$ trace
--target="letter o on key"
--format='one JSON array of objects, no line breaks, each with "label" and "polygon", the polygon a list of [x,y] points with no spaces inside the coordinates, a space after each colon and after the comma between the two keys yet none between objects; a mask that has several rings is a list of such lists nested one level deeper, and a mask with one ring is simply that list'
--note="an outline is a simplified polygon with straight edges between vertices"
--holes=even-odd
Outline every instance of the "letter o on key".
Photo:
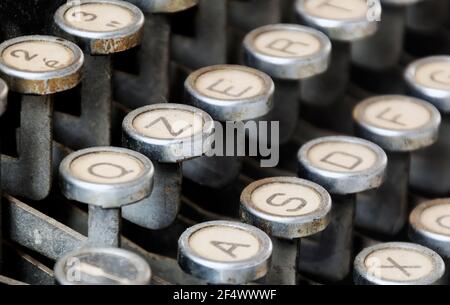
[{"label": "letter o on key", "polygon": [[354,263],[354,280],[356,284],[363,285],[430,285],[440,283],[445,271],[445,266],[441,257],[435,252],[425,247],[416,244],[400,242],[392,242],[390,243],[382,243],[365,249],[358,254]]},{"label": "letter o on key", "polygon": [[66,40],[57,37],[33,35],[34,36],[24,36],[8,40],[0,44],[0,76],[8,83],[11,90],[24,94],[46,95],[70,89],[76,86],[81,81],[81,69],[83,64],[84,58],[82,51],[74,44]]},{"label": "letter o on key", "polygon": [[180,237],[178,243],[178,261],[182,269],[186,272],[211,284],[242,284],[259,279],[267,273],[269,267],[272,250],[272,244],[270,238],[262,231],[252,226],[236,222],[224,221],[212,221],[199,224],[189,228]]}]

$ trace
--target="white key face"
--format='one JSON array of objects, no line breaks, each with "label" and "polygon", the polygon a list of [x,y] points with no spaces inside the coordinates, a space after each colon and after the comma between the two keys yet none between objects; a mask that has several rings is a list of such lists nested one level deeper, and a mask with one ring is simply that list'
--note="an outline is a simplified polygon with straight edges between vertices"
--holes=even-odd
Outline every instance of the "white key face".
[{"label": "white key face", "polygon": [[420,103],[405,99],[389,99],[387,100],[379,100],[371,103],[366,107],[364,107],[363,114],[364,123],[388,130],[397,130],[402,131],[415,130],[428,124],[432,117],[429,109]]},{"label": "white key face", "polygon": [[405,282],[418,280],[430,275],[434,270],[433,260],[426,255],[412,249],[394,248],[387,248],[375,251],[369,254],[364,261],[364,265],[367,269],[368,273],[380,279],[391,281],[398,281]]},{"label": "white key face", "polygon": [[211,70],[199,76],[195,82],[195,87],[200,94],[216,99],[223,100],[231,100],[231,101],[247,99],[258,96],[266,92],[264,79],[253,72],[229,68],[223,69]]},{"label": "white key face", "polygon": [[313,16],[325,19],[338,20],[342,20],[342,21],[359,19],[366,18],[368,9],[367,0],[305,0],[305,8],[308,13]]},{"label": "white key face", "polygon": [[263,54],[283,58],[301,58],[317,54],[321,50],[322,46],[320,41],[318,38],[307,32],[292,30],[277,30],[267,31],[258,35],[253,41],[254,47],[257,51]]},{"label": "white key face", "polygon": [[427,208],[423,211],[420,217],[420,221],[424,228],[427,230],[441,235],[450,236],[450,203],[446,203],[444,204],[434,205]]},{"label": "white key face", "polygon": [[128,154],[115,152],[99,151],[85,154],[73,160],[70,166],[70,171],[73,176],[77,178],[91,183],[108,184],[115,184],[131,182],[141,177],[144,172],[144,164],[136,158]]},{"label": "white key face", "polygon": [[6,65],[17,70],[32,72],[47,72],[59,70],[67,67],[73,64],[75,59],[75,55],[72,50],[62,44],[53,41],[31,40],[17,43],[6,48],[1,55]]},{"label": "white key face", "polygon": [[168,140],[173,139],[189,137],[203,133],[202,132],[204,123],[203,118],[201,113],[196,113],[191,111],[178,109],[155,109],[138,115],[133,121],[133,126],[138,133],[149,138],[164,139]]},{"label": "white key face", "polygon": [[418,83],[423,86],[434,89],[450,91],[450,60],[445,61],[438,61],[434,62],[426,63],[418,67],[416,73],[415,78]]},{"label": "white key face", "polygon": [[133,12],[122,6],[109,3],[87,3],[72,7],[65,12],[64,17],[66,24],[77,29],[92,32],[114,32],[122,29],[132,24],[134,21]]},{"label": "white key face", "polygon": [[188,242],[192,250],[198,255],[206,259],[222,262],[236,262],[250,259],[258,254],[260,250],[260,240],[252,234],[242,229],[226,226],[217,225],[215,226],[210,226],[200,229],[191,235]]},{"label": "white key face", "polygon": [[349,173],[358,172],[370,169],[377,163],[377,154],[369,147],[362,144],[348,142],[334,141],[326,142],[319,143],[311,147],[307,154],[307,156],[312,165],[323,170],[326,170],[336,172]]},{"label": "white key face", "polygon": [[276,182],[274,183],[270,183],[260,186],[253,191],[251,195],[252,204],[256,209],[268,214],[279,216],[284,216],[288,217],[308,215],[323,207],[323,199],[317,191],[310,187],[298,184],[283,182]]}]

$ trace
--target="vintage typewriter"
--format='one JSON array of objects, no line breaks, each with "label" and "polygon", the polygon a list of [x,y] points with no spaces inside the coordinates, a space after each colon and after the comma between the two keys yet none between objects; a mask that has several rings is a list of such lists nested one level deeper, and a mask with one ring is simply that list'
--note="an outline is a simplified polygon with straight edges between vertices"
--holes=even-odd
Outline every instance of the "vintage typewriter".
[{"label": "vintage typewriter", "polygon": [[0,5],[0,51],[1,173],[0,282],[7,285],[150,284],[162,285],[215,284],[290,285],[344,284],[373,285],[408,284],[449,284],[450,238],[450,175],[450,4],[448,0],[57,0],[1,0]]}]

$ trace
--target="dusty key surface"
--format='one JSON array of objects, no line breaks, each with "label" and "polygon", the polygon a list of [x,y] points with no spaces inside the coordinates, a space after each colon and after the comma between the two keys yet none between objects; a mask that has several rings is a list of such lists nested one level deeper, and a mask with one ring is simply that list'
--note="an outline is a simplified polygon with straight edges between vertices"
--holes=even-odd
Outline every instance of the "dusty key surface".
[{"label": "dusty key surface", "polygon": [[429,146],[437,140],[441,116],[438,110],[433,106],[425,101],[410,97],[398,95],[386,95],[384,96],[378,96],[364,100],[355,107],[353,114],[358,130],[363,137],[376,143],[385,149],[393,151],[410,151]]},{"label": "dusty key surface", "polygon": [[185,105],[177,104],[156,104],[140,108],[130,113],[123,121],[124,145],[149,156],[153,160],[163,162],[178,162],[203,155],[205,149],[212,140],[211,136],[213,133],[213,122],[211,117],[205,112],[197,108]]},{"label": "dusty key surface", "polygon": [[296,80],[310,77],[323,72],[327,69],[331,50],[331,43],[327,36],[320,32],[311,28],[298,25],[288,24],[276,24],[261,27],[254,30],[245,37],[244,44],[244,48],[247,64],[263,71],[274,77],[282,79],[289,79]]},{"label": "dusty key surface", "polygon": [[325,187],[330,193],[337,194],[349,194],[377,187],[381,184],[387,162],[387,158],[385,152],[378,146],[368,141],[358,138],[342,136],[336,136],[334,137],[324,137],[309,142],[303,146],[298,153],[299,169],[303,177],[308,178]]},{"label": "dusty key surface", "polygon": [[69,2],[59,8],[54,16],[55,22],[62,31],[77,38],[77,42],[93,54],[109,54],[124,51],[133,47],[139,44],[142,38],[142,31],[144,23],[144,15],[137,7],[125,1],[107,0],[83,0]]},{"label": "dusty key surface", "polygon": [[153,185],[153,175],[154,169],[150,160],[144,156],[138,153],[127,149],[110,147],[97,147],[77,151],[71,154],[62,161],[60,167],[61,183],[62,191],[68,198],[81,202],[108,208],[118,207],[135,202],[149,196]]},{"label": "dusty key surface", "polygon": [[0,46],[0,74],[9,85],[11,90],[26,94],[32,94],[45,95],[61,91],[67,90],[76,86],[81,81],[81,69],[84,57],[81,51],[75,44],[60,38],[49,36],[35,36],[24,36],[5,41]]},{"label": "dusty key surface", "polygon": [[421,285],[436,284],[440,280],[444,273],[445,267],[442,258],[432,250],[416,244],[397,242],[385,243],[376,245],[365,249],[356,257],[354,266],[355,283],[360,284],[393,285]]},{"label": "dusty key surface", "polygon": [[[377,23],[370,16],[376,12],[369,11],[369,7],[366,0],[297,0],[296,7],[298,13],[303,20],[309,25],[317,28],[326,33],[332,40],[352,41],[366,37],[375,33],[377,29]],[[379,6],[379,1],[374,2]]]},{"label": "dusty key surface", "polygon": [[274,91],[274,86],[273,82],[269,76],[262,72],[248,67],[235,65],[218,65],[203,68],[191,73],[185,82],[185,89],[187,93],[188,102],[194,106],[204,109],[216,119],[222,121],[239,121],[252,119],[260,117],[268,113],[272,108],[272,98]]},{"label": "dusty key surface", "polygon": [[277,237],[290,239],[308,236],[324,230],[329,222],[329,214],[331,210],[331,199],[328,193],[320,186],[307,180],[291,177],[276,177],[256,181],[245,188],[241,196],[241,217],[247,222],[260,228],[269,234]]},{"label": "dusty key surface", "polygon": [[115,248],[85,248],[68,253],[58,260],[54,268],[55,276],[59,284],[64,285],[146,285],[150,284],[151,274],[151,270],[147,262],[135,253],[123,249]]},{"label": "dusty key surface", "polygon": [[416,242],[424,245],[434,250],[448,260],[450,257],[450,199],[437,199],[422,203],[415,208],[410,215],[409,221],[410,223],[410,228],[409,235],[412,240]]},{"label": "dusty key surface", "polygon": [[258,279],[266,274],[268,267],[272,250],[272,244],[269,237],[262,231],[254,227],[242,223],[225,221],[213,221],[199,224],[187,229],[181,236],[178,242],[178,260],[181,267],[187,272],[210,283],[223,284],[241,284]]}]

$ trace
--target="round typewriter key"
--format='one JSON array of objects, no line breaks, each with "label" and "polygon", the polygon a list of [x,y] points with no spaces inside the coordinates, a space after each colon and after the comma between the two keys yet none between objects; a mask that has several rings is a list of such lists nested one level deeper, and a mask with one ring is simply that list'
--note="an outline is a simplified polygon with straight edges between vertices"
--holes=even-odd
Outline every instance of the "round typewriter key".
[{"label": "round typewriter key", "polygon": [[406,23],[406,14],[407,10],[423,0],[381,0],[382,12],[382,18],[380,18],[378,25],[378,30],[374,35],[354,44],[352,51],[352,61],[361,67],[377,71],[384,71],[387,69],[392,68],[399,63],[403,48]]},{"label": "round typewriter key", "polygon": [[351,126],[344,122],[351,122],[350,114],[353,102],[348,100],[345,96],[350,80],[351,51],[354,42],[370,37],[377,31],[380,11],[375,9],[381,5],[378,0],[371,1],[373,6],[369,6],[366,0],[296,0],[296,12],[301,23],[317,29],[326,34],[332,42],[332,50],[329,65],[326,72],[312,79],[308,79],[302,82],[301,93],[301,98],[304,103],[305,108],[302,115],[306,120],[319,127],[349,133]]},{"label": "round typewriter key", "polygon": [[198,4],[199,0],[128,0],[128,2],[132,3],[140,7],[143,11],[151,13],[173,13],[185,10],[195,6]]},{"label": "round typewriter key", "polygon": [[331,44],[329,39],[322,33],[314,29],[298,25],[290,24],[275,24],[258,28],[246,35],[244,42],[244,47],[246,62],[248,65],[263,71],[275,78],[289,80],[297,80],[311,77],[324,72],[328,66],[329,57],[331,52]]},{"label": "round typewriter key", "polygon": [[81,68],[83,64],[83,55],[81,51],[77,46],[70,42],[57,37],[33,35],[35,36],[24,36],[8,40],[0,44],[0,74],[7,83],[12,91],[27,94],[46,95],[70,89],[76,86],[81,81]]},{"label": "round typewriter key", "polygon": [[3,114],[6,109],[7,105],[8,87],[6,83],[1,79],[0,80],[0,116]]},{"label": "round typewriter key", "polygon": [[354,264],[354,280],[356,284],[363,285],[429,285],[438,284],[442,279],[445,269],[444,263],[441,257],[432,250],[416,244],[397,242],[379,244],[365,249],[357,255]]},{"label": "round typewriter key", "polygon": [[435,143],[437,139],[441,117],[439,111],[429,103],[415,98],[398,95],[386,95],[369,98],[363,101],[356,106],[353,113],[356,130],[358,135],[379,145],[386,151],[388,158],[386,182],[378,189],[360,194],[358,200],[356,221],[357,225],[372,232],[388,235],[395,235],[403,228],[406,223],[408,212],[408,194],[410,159],[410,152],[422,149]]},{"label": "round typewriter key", "polygon": [[120,242],[121,207],[141,200],[149,196],[152,190],[154,169],[150,160],[141,154],[127,149],[111,147],[95,147],[74,152],[65,158],[60,165],[60,183],[63,194],[69,199],[84,203],[89,205],[89,231],[88,235],[90,244],[96,246],[118,246]]},{"label": "round typewriter key", "polygon": [[59,285],[146,285],[150,284],[151,274],[151,270],[149,265],[144,259],[132,252],[123,249],[115,248],[96,248],[84,248],[67,253],[56,262],[54,269],[55,277]]},{"label": "round typewriter key", "polygon": [[[187,102],[209,113],[215,120],[220,121],[223,132],[223,138],[217,141],[223,141],[223,155],[225,156],[228,144],[223,139],[228,139],[228,124],[239,124],[246,120],[251,120],[263,117],[273,108],[272,98],[274,91],[274,84],[271,78],[262,72],[248,67],[235,65],[218,65],[202,68],[190,74],[184,83]],[[218,156],[204,157],[188,161],[183,164],[183,174],[191,180],[200,185],[207,186],[215,189],[220,188],[231,183],[237,176],[241,167],[239,160],[231,156],[224,157],[220,153]],[[237,130],[237,136],[245,139],[245,129]],[[255,129],[257,134],[249,133],[249,138],[258,138],[258,133]],[[217,170],[217,168],[226,168],[226,171]],[[233,127],[233,139],[235,131]]]},{"label": "round typewriter key", "polygon": [[215,119],[221,121],[240,121],[258,118],[268,113],[272,107],[272,97],[274,90],[274,85],[272,80],[264,73],[254,69],[242,66],[234,65],[218,65],[200,69],[190,74],[185,83],[185,89],[187,94],[188,102],[194,106],[198,107],[209,113]]},{"label": "round typewriter key", "polygon": [[266,283],[275,284],[296,284],[296,264],[297,254],[300,247],[300,238],[315,234],[324,230],[328,226],[331,207],[331,199],[327,191],[317,184],[301,179],[293,177],[276,177],[261,180],[254,182],[245,188],[241,195],[241,206],[240,211],[241,217],[244,221],[261,229],[271,236],[273,245],[272,268],[265,280]]},{"label": "round typewriter key", "polygon": [[167,104],[156,104],[139,108],[128,114],[123,121],[123,142],[124,146],[140,152],[154,161],[155,169],[155,185],[151,196],[135,205],[123,208],[124,218],[144,227],[152,229],[159,229],[169,226],[175,218],[178,212],[181,188],[181,162],[190,159],[202,156],[212,145],[214,124],[211,117],[205,112],[192,106],[166,103]]},{"label": "round typewriter key", "polygon": [[189,228],[180,237],[178,243],[178,261],[182,269],[187,273],[204,280],[211,284],[242,284],[256,280],[266,275],[269,267],[272,251],[272,244],[270,238],[262,231],[254,227],[242,223],[226,221],[212,221],[199,224]]},{"label": "round typewriter key", "polygon": [[447,280],[450,278],[448,273],[450,265],[450,199],[437,199],[424,202],[415,207],[410,215],[409,220],[410,227],[409,230],[409,236],[412,241],[418,243],[436,251],[444,260],[446,264]]},{"label": "round typewriter key", "polygon": [[386,170],[387,160],[385,152],[377,145],[362,139],[344,136],[318,138],[302,146],[298,153],[299,171],[299,176],[315,182],[323,186],[332,195],[333,205],[330,223],[327,228],[317,236],[316,242],[304,243],[300,255],[300,270],[323,280],[335,282],[342,280],[348,275],[351,267],[352,247],[356,194],[362,192],[379,187],[383,182]]},{"label": "round typewriter key", "polygon": [[134,47],[140,43],[142,36],[142,31],[144,20],[143,13],[135,6],[125,1],[109,0],[82,0],[68,2],[59,8],[55,14],[55,22],[62,31],[78,39],[80,44],[87,48],[88,52],[92,54],[109,54],[127,50]]},{"label": "round typewriter key", "polygon": [[275,99],[273,112],[267,116],[267,121],[280,121],[280,143],[284,144],[289,141],[297,125],[299,106],[298,98],[299,86],[298,81],[315,76],[322,73],[327,69],[331,50],[331,44],[328,38],[320,32],[311,28],[293,24],[273,24],[258,28],[248,33],[243,41],[245,62],[247,65],[265,72],[273,78],[275,83]]},{"label": "round typewriter key", "polygon": [[450,120],[449,116],[450,110],[450,56],[434,56],[417,60],[410,64],[405,71],[405,79],[410,93],[431,103],[441,112],[442,120],[439,133],[439,138],[435,145],[415,153],[412,155],[411,174],[411,185],[419,191],[437,196],[446,196],[450,191],[450,160],[447,158],[450,153]]}]

